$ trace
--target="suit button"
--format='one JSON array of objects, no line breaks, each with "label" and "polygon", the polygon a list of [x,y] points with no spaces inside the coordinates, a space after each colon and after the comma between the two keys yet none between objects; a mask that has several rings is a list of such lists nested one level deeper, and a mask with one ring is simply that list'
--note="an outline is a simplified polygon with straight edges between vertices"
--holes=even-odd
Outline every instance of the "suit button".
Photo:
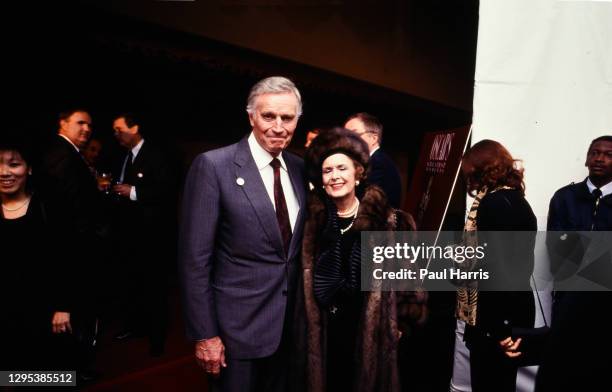
[{"label": "suit button", "polygon": [[287,290],[283,290],[282,293],[283,296],[287,296]]}]

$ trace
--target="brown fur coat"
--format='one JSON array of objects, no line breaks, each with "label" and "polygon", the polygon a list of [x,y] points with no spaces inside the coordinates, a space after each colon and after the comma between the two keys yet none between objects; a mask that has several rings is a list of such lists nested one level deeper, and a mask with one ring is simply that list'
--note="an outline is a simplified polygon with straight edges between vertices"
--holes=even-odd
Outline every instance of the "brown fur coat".
[{"label": "brown fur coat", "polygon": [[[357,342],[357,352],[361,353],[355,373],[355,391],[365,392],[377,391],[384,392],[399,391],[400,387],[397,363],[397,351],[399,336],[398,314],[403,315],[414,314],[414,309],[398,309],[398,303],[410,302],[400,298],[407,293],[384,291],[370,291],[365,294],[364,305]],[[304,366],[296,375],[295,384],[302,384],[296,389],[316,392],[325,392],[326,374],[325,343],[326,335],[326,314],[320,310],[315,298],[313,288],[313,270],[320,251],[319,246],[320,236],[326,223],[327,215],[325,204],[317,195],[311,194],[309,202],[309,218],[304,229],[302,256],[303,280],[301,284],[296,313],[301,320],[296,320],[297,332],[303,334],[301,351],[304,357],[297,361],[297,366]],[[357,231],[372,231],[415,230],[414,223],[410,215],[389,207],[383,192],[378,187],[372,186],[367,188],[361,201],[354,227]],[[305,323],[303,319],[304,313],[306,317]]]}]

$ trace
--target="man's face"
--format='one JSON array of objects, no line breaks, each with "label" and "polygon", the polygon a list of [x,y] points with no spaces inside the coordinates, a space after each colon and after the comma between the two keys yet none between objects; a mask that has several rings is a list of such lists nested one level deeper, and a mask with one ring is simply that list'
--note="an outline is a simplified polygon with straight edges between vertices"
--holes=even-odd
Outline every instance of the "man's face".
[{"label": "man's face", "polygon": [[344,126],[344,128],[348,129],[354,132],[360,136],[364,140],[368,146],[371,152],[378,144],[378,137],[374,134],[366,131],[364,123],[358,118],[353,118],[347,122]]},{"label": "man's face", "polygon": [[604,141],[598,141],[592,145],[588,152],[585,164],[589,171],[589,176],[594,183],[597,182],[596,186],[602,186],[612,181],[612,142]]},{"label": "man's face", "polygon": [[120,145],[126,148],[133,148],[136,144],[137,137],[138,131],[138,124],[130,127],[126,124],[125,118],[121,117],[113,122],[114,135]]},{"label": "man's face", "polygon": [[74,112],[68,119],[60,120],[60,128],[59,133],[66,137],[75,145],[80,149],[85,146],[91,135],[91,118],[87,112]]},{"label": "man's face", "polygon": [[95,165],[97,162],[101,153],[102,146],[100,141],[96,139],[92,139],[86,146],[82,152],[82,154],[85,158],[91,165]]},{"label": "man's face", "polygon": [[272,155],[276,156],[286,148],[290,143],[298,122],[298,118],[297,113],[298,103],[297,99],[293,93],[283,93],[279,94],[264,94],[257,97],[253,113],[249,114],[249,120],[253,130],[254,135],[258,143],[267,151]]}]

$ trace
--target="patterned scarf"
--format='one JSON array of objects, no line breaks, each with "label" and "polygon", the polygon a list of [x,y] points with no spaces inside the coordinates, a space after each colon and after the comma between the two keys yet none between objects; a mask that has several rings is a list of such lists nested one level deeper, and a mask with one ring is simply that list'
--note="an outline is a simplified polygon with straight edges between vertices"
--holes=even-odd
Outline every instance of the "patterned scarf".
[{"label": "patterned scarf", "polygon": [[[477,280],[472,280],[461,283],[464,287],[458,287],[457,292],[456,317],[460,320],[464,321],[469,325],[475,326],[476,322],[478,297],[478,289]],[[475,247],[478,246],[477,225],[477,216],[479,204],[489,191],[484,187],[476,196],[473,202],[464,226],[463,245]],[[462,264],[462,268],[468,271],[474,269],[476,263],[476,259],[465,260]],[[499,186],[489,193],[493,193],[501,189],[514,189],[507,186]]]},{"label": "patterned scarf", "polygon": [[[460,282],[463,286],[457,289],[456,317],[470,325],[475,326],[476,320],[478,296],[477,281],[470,281],[462,283]],[[469,212],[464,227],[463,244],[467,246],[478,246],[478,240],[476,232],[477,228],[477,215],[479,204],[488,192],[486,187],[476,195]],[[462,267],[468,270],[473,268],[474,260],[465,260]]]}]

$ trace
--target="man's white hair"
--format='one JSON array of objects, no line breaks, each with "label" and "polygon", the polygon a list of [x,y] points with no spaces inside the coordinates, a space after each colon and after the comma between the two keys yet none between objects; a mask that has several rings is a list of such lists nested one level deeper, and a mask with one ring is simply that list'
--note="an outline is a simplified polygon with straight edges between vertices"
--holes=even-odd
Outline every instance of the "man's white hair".
[{"label": "man's white hair", "polygon": [[256,83],[252,88],[249,94],[247,104],[246,111],[251,115],[255,109],[255,102],[258,96],[265,94],[293,93],[297,99],[297,112],[298,118],[302,113],[302,102],[300,93],[293,82],[287,78],[279,76],[272,76],[264,79]]}]

